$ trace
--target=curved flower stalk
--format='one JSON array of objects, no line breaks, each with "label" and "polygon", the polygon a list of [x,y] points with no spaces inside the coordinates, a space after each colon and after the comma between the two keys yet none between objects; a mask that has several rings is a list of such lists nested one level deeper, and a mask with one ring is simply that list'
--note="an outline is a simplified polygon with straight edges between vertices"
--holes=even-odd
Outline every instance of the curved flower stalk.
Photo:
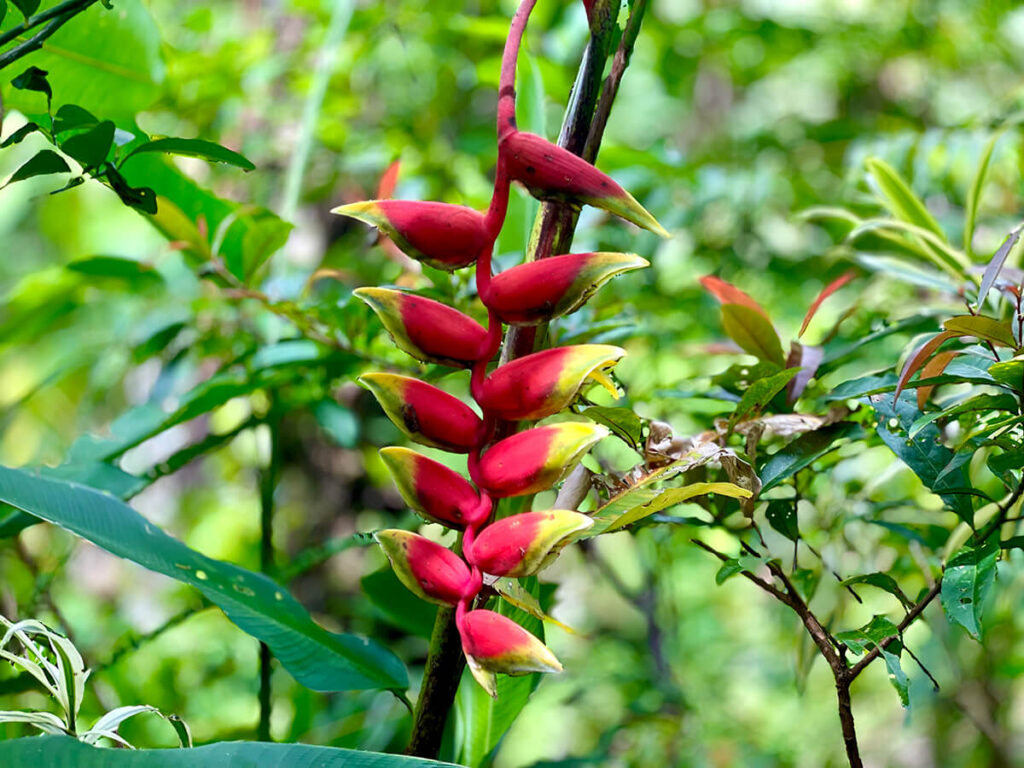
[{"label": "curved flower stalk", "polygon": [[566,254],[515,267],[492,277],[492,250],[504,222],[511,181],[521,182],[534,196],[597,206],[659,234],[666,234],[654,218],[625,190],[589,163],[538,136],[520,132],[516,127],[514,77],[519,47],[534,0],[523,0],[513,19],[503,55],[497,112],[498,156],[493,195],[486,213],[442,203],[381,200],[346,205],[333,211],[374,224],[410,257],[449,271],[475,264],[477,294],[488,312],[487,328],[452,307],[402,291],[370,287],[355,292],[374,310],[400,350],[422,361],[471,370],[471,392],[480,412],[438,388],[412,378],[385,373],[366,373],[359,380],[373,393],[390,419],[414,442],[467,455],[470,481],[442,464],[404,447],[387,447],[380,451],[406,504],[426,520],[463,532],[461,555],[417,534],[400,530],[384,530],[375,535],[402,583],[424,600],[455,607],[456,624],[469,667],[479,684],[496,697],[496,674],[518,675],[562,670],[558,660],[542,642],[512,620],[479,606],[484,574],[515,579],[536,574],[593,521],[579,512],[557,509],[526,512],[491,522],[495,499],[533,494],[550,488],[566,476],[608,431],[604,426],[572,421],[530,428],[495,442],[500,423],[537,421],[564,411],[587,386],[597,383],[617,394],[608,373],[626,352],[612,345],[586,344],[543,350],[487,371],[503,340],[503,324],[534,325],[576,311],[602,285],[618,274],[648,265],[639,255],[615,253]]}]

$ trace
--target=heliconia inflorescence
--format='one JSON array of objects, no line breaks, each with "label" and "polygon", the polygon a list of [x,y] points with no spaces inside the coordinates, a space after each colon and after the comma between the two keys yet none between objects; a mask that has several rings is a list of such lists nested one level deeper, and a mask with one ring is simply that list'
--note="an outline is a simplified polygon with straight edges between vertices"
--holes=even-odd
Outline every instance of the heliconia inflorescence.
[{"label": "heliconia inflorescence", "polygon": [[608,430],[592,423],[570,422],[536,426],[497,440],[499,425],[546,418],[566,409],[586,387],[597,382],[617,395],[609,371],[625,353],[621,348],[596,343],[542,350],[487,370],[502,342],[502,324],[535,325],[575,311],[607,280],[648,263],[635,254],[601,252],[559,255],[521,265],[491,276],[493,246],[504,222],[510,183],[517,180],[538,198],[593,205],[664,236],[662,227],[630,194],[588,162],[541,137],[518,131],[515,119],[515,68],[523,33],[535,0],[523,0],[513,19],[503,55],[497,112],[498,156],[494,193],[488,210],[484,214],[465,207],[434,202],[375,200],[342,206],[333,211],[375,225],[409,256],[449,272],[475,263],[477,295],[488,311],[487,328],[453,307],[408,292],[374,287],[360,288],[355,293],[373,309],[398,347],[417,360],[471,370],[471,393],[481,413],[441,389],[411,377],[371,372],[360,377],[392,421],[413,441],[450,452],[468,454],[470,480],[440,463],[404,447],[385,447],[380,453],[407,505],[426,520],[463,532],[461,555],[422,536],[403,530],[382,530],[375,535],[402,583],[424,600],[454,607],[463,650],[475,679],[494,697],[497,673],[513,675],[562,670],[558,660],[538,638],[505,616],[474,605],[483,587],[483,576],[519,578],[536,574],[593,521],[584,514],[562,509],[527,512],[491,521],[495,499],[527,495],[550,489],[573,469]]}]

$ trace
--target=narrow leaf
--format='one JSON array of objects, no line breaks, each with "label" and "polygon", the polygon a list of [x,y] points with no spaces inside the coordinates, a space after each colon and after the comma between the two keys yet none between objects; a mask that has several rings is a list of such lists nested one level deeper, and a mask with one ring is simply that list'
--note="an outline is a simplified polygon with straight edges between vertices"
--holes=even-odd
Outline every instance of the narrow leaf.
[{"label": "narrow leaf", "polygon": [[21,142],[25,138],[32,133],[39,130],[39,126],[33,122],[29,122],[24,125],[10,134],[7,139],[0,143],[0,148],[5,148]]},{"label": "narrow leaf", "polygon": [[891,213],[898,218],[927,230],[941,238],[945,237],[939,225],[920,199],[916,196],[907,183],[894,168],[882,159],[873,157],[867,159],[865,163],[867,170],[877,185],[884,203]]},{"label": "narrow leaf", "polygon": [[121,161],[122,166],[130,157],[141,153],[158,152],[199,158],[212,162],[224,163],[238,167],[248,172],[255,169],[255,165],[241,154],[213,142],[199,139],[171,138],[162,138],[146,142],[136,147]]},{"label": "narrow leaf", "polygon": [[894,399],[897,399],[909,380],[926,362],[931,355],[947,340],[961,336],[961,334],[947,330],[938,334],[922,345],[911,354],[905,363],[897,380]]},{"label": "narrow leaf", "polygon": [[766,320],[770,320],[764,309],[750,296],[742,290],[715,276],[706,276],[700,279],[702,286],[712,294],[722,304],[736,304],[744,306],[759,312]]},{"label": "narrow leaf", "polygon": [[803,335],[811,321],[823,302],[830,296],[855,278],[856,276],[854,272],[847,272],[832,282],[823,289],[807,311],[800,329],[797,335],[799,337]]},{"label": "narrow leaf", "polygon": [[[948,350],[936,354],[922,369],[920,378],[924,380],[939,376],[956,356],[962,353],[960,350]],[[917,402],[919,410],[923,410],[935,387],[934,385],[921,386],[917,390]]]},{"label": "narrow leaf", "polygon": [[866,584],[883,590],[896,597],[904,608],[908,610],[913,607],[914,604],[901,589],[893,577],[887,574],[879,572],[856,576],[845,580],[841,582],[842,586],[850,586],[858,584]]},{"label": "narrow leaf", "polygon": [[[966,212],[963,244],[965,251],[969,256],[973,256],[973,242],[977,218],[977,214],[992,155],[996,144],[1005,131],[1005,127],[994,132],[983,150],[975,175],[968,193],[966,204]],[[978,305],[979,309],[988,290],[983,279],[983,290],[979,295]],[[985,273],[986,279],[992,266],[991,262]],[[1020,228],[1014,231],[1019,236]],[[998,267],[994,272],[998,273]]]}]

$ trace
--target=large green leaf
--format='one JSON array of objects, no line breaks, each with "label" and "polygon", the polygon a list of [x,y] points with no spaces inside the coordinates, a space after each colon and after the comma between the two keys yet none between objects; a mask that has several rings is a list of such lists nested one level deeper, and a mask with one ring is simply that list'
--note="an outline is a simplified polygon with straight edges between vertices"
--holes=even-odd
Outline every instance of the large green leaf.
[{"label": "large green leaf", "polygon": [[64,528],[121,557],[196,588],[223,611],[240,628],[266,643],[291,674],[303,685],[321,691],[360,689],[405,689],[408,677],[402,663],[389,650],[358,636],[331,634],[314,622],[307,612],[286,590],[268,578],[232,564],[206,557],[164,533],[126,504],[106,493],[75,483],[35,476],[25,471],[0,467],[0,501]]},{"label": "large green leaf", "polygon": [[980,639],[982,631],[982,615],[985,599],[995,579],[996,563],[999,553],[999,543],[995,538],[991,538],[979,547],[964,546],[947,564],[943,577],[941,591],[941,601],[949,621],[961,624],[975,639]]},{"label": "large green leaf", "polygon": [[724,332],[745,351],[761,359],[775,364],[781,367],[785,366],[785,358],[779,337],[773,326],[761,312],[741,304],[723,304],[721,308]]},{"label": "large green leaf", "polygon": [[0,763],[7,768],[131,768],[315,768],[415,768],[419,766],[449,766],[453,764],[405,756],[299,744],[277,744],[257,742],[222,742],[191,749],[130,750],[91,747],[65,736],[45,736],[15,739],[0,743]]},{"label": "large green leaf", "polygon": [[[113,8],[108,9],[98,2],[64,25],[37,51],[24,58],[21,62],[48,71],[48,79],[53,91],[53,107],[72,102],[104,118],[114,119],[131,116],[148,107],[160,96],[164,71],[160,55],[160,34],[155,22],[142,0],[118,0]],[[4,95],[5,105],[30,113],[41,113],[46,104],[43,97],[9,89]],[[7,29],[18,21],[10,14],[3,25]]]}]

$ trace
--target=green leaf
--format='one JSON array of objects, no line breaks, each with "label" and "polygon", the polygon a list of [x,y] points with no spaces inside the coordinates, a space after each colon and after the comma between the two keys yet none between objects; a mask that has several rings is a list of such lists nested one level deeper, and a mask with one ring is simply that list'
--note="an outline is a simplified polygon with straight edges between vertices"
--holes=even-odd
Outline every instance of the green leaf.
[{"label": "green leaf", "polygon": [[[963,242],[965,251],[969,256],[973,255],[973,241],[977,218],[977,214],[992,155],[997,142],[1005,132],[1005,127],[994,132],[984,148],[973,180],[967,196],[964,235]],[[992,280],[988,280],[988,271],[987,269],[982,285],[983,289],[979,294],[978,304],[979,308],[983,302],[988,289],[985,284],[991,285]],[[1019,228],[1015,233],[1019,236]],[[1006,252],[1010,251],[1007,246]]]},{"label": "green leaf", "polygon": [[951,318],[943,322],[943,327],[949,331],[975,336],[984,339],[1006,346],[1012,349],[1018,346],[1008,325],[988,317],[980,315],[964,315]]},{"label": "green leaf", "polygon": [[36,11],[40,4],[40,0],[10,0],[19,10],[27,21]]},{"label": "green leaf", "polygon": [[805,434],[783,447],[770,457],[760,469],[759,475],[763,484],[762,492],[768,490],[808,466],[834,449],[838,441],[845,439],[856,439],[863,434],[862,428],[853,422],[841,422]]},{"label": "green leaf", "polygon": [[430,639],[437,612],[437,605],[421,600],[401,583],[390,566],[363,576],[360,583],[362,592],[383,618],[391,624],[409,633]]},{"label": "green leaf", "polygon": [[799,541],[800,537],[798,526],[797,505],[794,500],[771,500],[768,505],[766,512],[766,518],[772,528],[793,542]]},{"label": "green leaf", "polygon": [[582,413],[596,423],[609,427],[614,434],[633,448],[639,445],[642,435],[642,423],[640,419],[632,409],[621,407],[592,406],[585,409]]},{"label": "green leaf", "polygon": [[945,409],[934,411],[921,415],[912,425],[909,431],[909,437],[913,438],[927,425],[939,419],[948,419],[965,413],[999,411],[1013,412],[1017,406],[1017,401],[1014,396],[1007,393],[1001,394],[992,394],[984,393],[952,405]]},{"label": "green leaf", "polygon": [[293,225],[284,221],[269,211],[261,210],[259,215],[252,217],[247,226],[242,242],[242,279],[247,282],[251,280],[255,274],[287,241]]},{"label": "green leaf", "polygon": [[787,369],[768,377],[753,382],[746,390],[730,419],[731,423],[736,424],[752,412],[759,412],[772,401],[775,396],[802,370],[798,367]]},{"label": "green leaf", "polygon": [[[15,89],[39,92],[46,95],[48,104],[52,99],[52,90],[47,78],[48,72],[35,66],[30,66],[10,82]],[[38,0],[36,0],[34,5],[38,6]]]},{"label": "green leaf", "polygon": [[631,506],[624,514],[619,514],[617,508],[610,505],[606,505],[593,514],[594,525],[580,533],[580,537],[590,537],[619,530],[649,516],[700,495],[715,494],[744,499],[752,497],[750,491],[732,483],[722,482],[700,482],[677,488],[670,488],[657,491],[648,489],[644,495],[636,494],[634,501],[644,499],[642,503]]},{"label": "green leaf", "polygon": [[61,150],[75,159],[85,168],[95,168],[105,161],[113,144],[115,129],[114,123],[110,121],[104,121],[97,124],[85,132],[73,135],[60,143]]},{"label": "green leaf", "polygon": [[941,589],[941,601],[948,620],[960,624],[976,639],[980,640],[982,633],[982,614],[985,600],[994,582],[999,551],[999,543],[995,538],[991,538],[979,547],[966,545],[950,559],[944,572]]},{"label": "green leaf", "polygon": [[198,158],[213,162],[225,163],[250,171],[255,169],[255,165],[241,154],[210,141],[199,139],[192,139],[167,137],[151,140],[134,147],[121,162],[125,162],[129,158],[140,153],[151,152],[165,153]]},{"label": "green leaf", "polygon": [[882,159],[872,157],[865,161],[867,170],[876,183],[885,207],[897,218],[931,232],[942,239],[946,238],[938,223],[896,170]]},{"label": "green leaf", "polygon": [[[55,104],[71,101],[85,109],[110,119],[129,118],[153,104],[160,96],[164,70],[160,52],[161,37],[156,24],[145,4],[140,0],[117,0],[116,10],[108,10],[96,3],[65,24],[45,42],[43,48],[26,56],[23,61],[49,72],[48,80],[53,90]],[[17,92],[4,93],[5,106],[29,113],[38,112],[37,102]]]},{"label": "green leaf", "polygon": [[885,662],[888,673],[888,678],[890,682],[896,690],[900,698],[901,703],[904,708],[909,708],[909,678],[902,669],[899,656],[891,652],[887,649],[881,649],[881,654]]},{"label": "green leaf", "polygon": [[900,588],[894,578],[887,574],[879,572],[856,576],[845,580],[841,582],[841,586],[850,586],[858,584],[866,584],[883,590],[896,597],[904,608],[908,610],[913,607],[914,603],[906,595]]},{"label": "green leaf", "polygon": [[997,381],[1019,392],[1024,392],[1024,356],[1017,356],[1012,359],[995,363],[988,367],[988,373]]},{"label": "green leaf", "polygon": [[132,187],[120,172],[109,164],[104,171],[105,179],[124,204],[145,213],[153,214],[157,213],[157,201],[155,191],[148,187]]},{"label": "green leaf", "polygon": [[92,113],[74,104],[65,104],[58,109],[54,117],[53,132],[57,134],[74,129],[97,124],[99,121]]},{"label": "green leaf", "polygon": [[19,143],[30,134],[39,130],[39,126],[33,122],[28,122],[20,128],[11,133],[0,145],[0,148],[5,148]]},{"label": "green leaf", "polygon": [[410,768],[453,765],[448,763],[406,756],[300,744],[281,744],[254,742],[222,742],[189,749],[128,750],[92,747],[66,736],[44,736],[8,740],[0,743],[0,763],[7,768],[154,768],[246,768],[253,766],[280,768]]},{"label": "green leaf", "polygon": [[75,260],[66,265],[66,270],[91,277],[112,279],[125,282],[136,287],[143,287],[162,283],[163,279],[151,264],[127,258],[98,255]]},{"label": "green leaf", "polygon": [[70,172],[70,168],[62,157],[52,150],[41,150],[34,156],[15,171],[8,184],[38,176],[59,173]]},{"label": "green leaf", "polygon": [[882,441],[914,472],[927,488],[939,495],[946,505],[968,524],[973,523],[973,507],[970,494],[971,489],[964,466],[953,466],[955,453],[943,444],[937,428],[933,423],[920,429],[914,438],[909,438],[909,431],[921,414],[916,405],[916,397],[905,391],[894,404],[892,395],[882,394],[869,396],[866,401],[875,411],[878,418],[877,432]]},{"label": "green leaf", "polygon": [[723,304],[721,308],[724,331],[740,348],[762,360],[774,363],[781,368],[785,366],[785,358],[778,334],[762,313],[747,306],[736,304]]},{"label": "green leaf", "polygon": [[355,448],[358,443],[360,428],[358,418],[351,409],[341,405],[333,400],[324,400],[315,404],[312,408],[314,416],[322,429],[337,445],[347,448]]},{"label": "green leaf", "polygon": [[309,614],[287,591],[268,578],[232,564],[208,558],[172,538],[108,492],[101,492],[78,484],[39,477],[24,471],[0,467],[0,500],[68,530],[118,556],[195,587],[242,629],[266,643],[297,681],[315,690],[398,689],[406,687],[406,672],[401,662],[389,651],[364,638],[329,633],[313,621]]},{"label": "green leaf", "polygon": [[715,580],[717,585],[721,585],[726,581],[736,575],[745,572],[750,573],[754,573],[765,565],[766,560],[762,557],[757,557],[745,554],[735,558],[730,558],[724,562],[716,573]]}]

